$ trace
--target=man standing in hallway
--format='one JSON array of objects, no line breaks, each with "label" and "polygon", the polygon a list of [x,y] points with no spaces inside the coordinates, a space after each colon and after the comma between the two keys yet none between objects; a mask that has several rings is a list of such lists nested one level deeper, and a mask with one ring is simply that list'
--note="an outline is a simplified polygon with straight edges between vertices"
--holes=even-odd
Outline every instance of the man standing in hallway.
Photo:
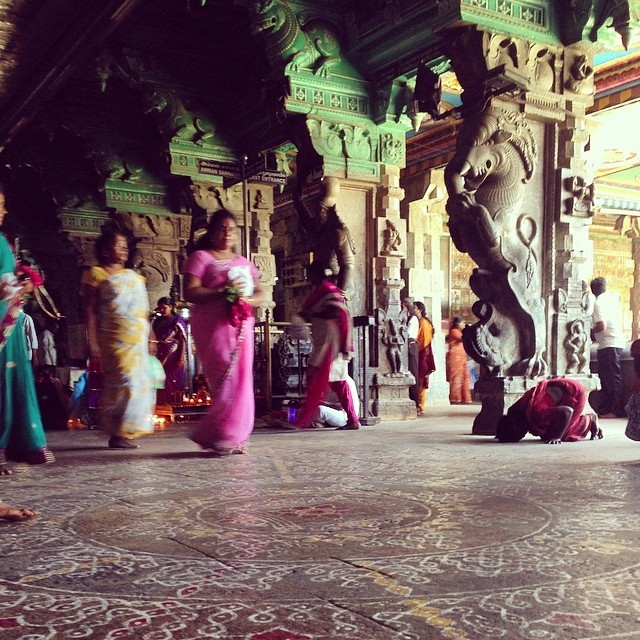
[{"label": "man standing in hallway", "polygon": [[621,353],[625,343],[622,328],[622,311],[619,297],[607,290],[606,278],[598,277],[591,281],[590,288],[596,299],[591,319],[593,335],[597,344],[598,373],[601,381],[601,401],[597,411],[601,418],[625,417],[625,412],[622,397]]}]

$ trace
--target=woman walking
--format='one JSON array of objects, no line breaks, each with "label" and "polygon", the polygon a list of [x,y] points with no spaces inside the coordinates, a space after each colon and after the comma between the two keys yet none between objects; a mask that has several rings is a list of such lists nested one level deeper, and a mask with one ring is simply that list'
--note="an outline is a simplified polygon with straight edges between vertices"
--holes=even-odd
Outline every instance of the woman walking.
[{"label": "woman walking", "polygon": [[[25,334],[17,323],[22,306],[22,297],[33,289],[33,282],[27,278],[19,282],[15,275],[15,260],[6,237],[0,233],[0,476],[10,474],[8,460],[33,464],[53,462],[55,457],[48,449],[37,398],[32,367],[28,358]],[[4,187],[0,184],[0,228],[6,215]]]},{"label": "woman walking", "polygon": [[414,311],[418,319],[418,334],[416,340],[418,344],[419,367],[418,374],[418,392],[417,413],[419,416],[425,413],[427,390],[429,386],[429,375],[435,371],[435,364],[433,356],[431,344],[433,339],[433,326],[430,320],[426,315],[426,309],[424,304],[417,300],[414,304]]},{"label": "woman walking", "polygon": [[154,394],[150,383],[149,364],[150,331],[148,298],[144,278],[132,269],[126,267],[129,256],[127,236],[114,229],[105,229],[96,242],[95,251],[99,264],[83,274],[81,294],[83,298],[90,356],[90,370],[102,373],[104,387],[100,399],[100,425],[110,436],[108,447],[118,449],[134,449],[139,446],[133,442],[134,438],[153,432]]},{"label": "woman walking", "polygon": [[152,326],[155,336],[158,341],[156,357],[160,360],[165,372],[165,388],[158,391],[160,404],[172,404],[175,394],[185,390],[185,360],[187,340],[187,331],[185,321],[173,311],[173,301],[168,297],[161,297],[157,303],[157,310],[160,315],[154,319]]},{"label": "woman walking", "polygon": [[450,328],[447,338],[448,350],[446,356],[446,377],[449,384],[449,398],[450,404],[468,404],[472,402],[470,386],[470,377],[467,362],[467,355],[462,340],[462,331],[465,325],[464,320],[459,316],[454,316]]},{"label": "woman walking", "polygon": [[255,407],[253,377],[254,340],[253,335],[254,320],[253,308],[260,306],[264,296],[260,286],[260,274],[253,262],[235,253],[238,231],[235,215],[223,208],[213,214],[198,249],[188,257],[184,267],[184,292],[186,300],[193,303],[192,329],[198,354],[211,387],[211,403],[207,413],[196,427],[191,439],[202,447],[220,456],[243,453],[254,426]]}]

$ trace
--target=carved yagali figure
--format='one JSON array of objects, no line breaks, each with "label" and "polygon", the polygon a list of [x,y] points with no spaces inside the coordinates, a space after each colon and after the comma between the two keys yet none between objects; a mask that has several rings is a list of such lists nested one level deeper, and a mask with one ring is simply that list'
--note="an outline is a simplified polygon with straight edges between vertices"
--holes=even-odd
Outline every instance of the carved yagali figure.
[{"label": "carved yagali figure", "polygon": [[521,211],[526,183],[532,178],[537,158],[537,144],[521,114],[504,110],[491,106],[466,120],[459,138],[456,154],[445,170],[445,181],[449,195],[447,209],[452,240],[461,252],[468,253],[478,266],[470,278],[471,288],[480,299],[472,308],[479,321],[464,330],[464,343],[468,353],[494,375],[514,375],[537,376],[546,374],[547,366],[543,356],[545,345],[545,321],[538,261],[541,221],[534,216]]}]

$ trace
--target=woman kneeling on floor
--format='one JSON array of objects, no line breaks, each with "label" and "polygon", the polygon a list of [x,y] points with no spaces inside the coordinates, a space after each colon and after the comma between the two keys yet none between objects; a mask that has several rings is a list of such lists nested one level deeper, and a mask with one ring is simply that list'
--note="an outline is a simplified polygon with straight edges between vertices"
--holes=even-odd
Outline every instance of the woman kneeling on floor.
[{"label": "woman kneeling on floor", "polygon": [[508,409],[507,414],[500,419],[497,426],[496,437],[501,442],[518,442],[528,433],[540,437],[543,442],[550,444],[558,444],[564,441],[575,441],[585,439],[589,434],[591,440],[603,438],[603,434],[594,412],[583,413],[587,404],[587,393],[585,387],[580,383],[569,379],[559,378],[539,382],[534,388],[530,389]]}]

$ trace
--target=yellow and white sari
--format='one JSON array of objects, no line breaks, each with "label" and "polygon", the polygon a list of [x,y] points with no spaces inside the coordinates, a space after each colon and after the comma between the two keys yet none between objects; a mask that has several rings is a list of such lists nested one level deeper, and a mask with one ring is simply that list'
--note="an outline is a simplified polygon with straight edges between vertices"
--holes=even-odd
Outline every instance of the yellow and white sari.
[{"label": "yellow and white sari", "polygon": [[96,266],[84,274],[82,283],[98,289],[98,316],[97,337],[101,355],[100,362],[103,380],[103,389],[100,402],[100,420],[102,428],[112,436],[131,438],[153,432],[154,389],[150,385],[148,345],[150,327],[148,298],[144,278],[129,268],[111,275],[102,267]]}]

